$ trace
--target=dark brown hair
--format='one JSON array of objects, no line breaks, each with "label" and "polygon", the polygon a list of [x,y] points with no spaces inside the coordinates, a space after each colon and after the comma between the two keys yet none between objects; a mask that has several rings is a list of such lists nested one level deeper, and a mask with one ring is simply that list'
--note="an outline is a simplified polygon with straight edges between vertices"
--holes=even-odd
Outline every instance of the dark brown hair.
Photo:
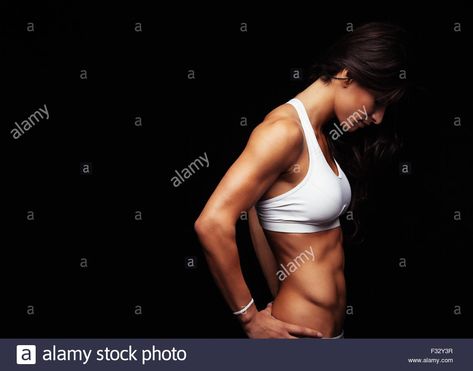
[{"label": "dark brown hair", "polygon": [[[407,80],[403,74],[407,68],[406,33],[401,27],[388,23],[373,22],[362,25],[339,39],[319,60],[313,67],[312,81],[319,79],[328,85],[336,74],[344,69],[348,70],[348,76],[364,88],[373,93],[378,104],[386,106],[394,104],[401,99],[407,88]],[[384,121],[382,125],[375,125],[366,129],[361,133],[356,132],[334,141],[328,133],[331,125],[325,125],[324,129],[331,151],[346,170],[352,184],[353,193],[350,210],[354,212],[354,230],[350,238],[360,237],[362,206],[367,199],[368,191],[368,174],[376,165],[384,160],[391,160],[399,150],[401,145],[395,126],[392,122],[387,125]]]},{"label": "dark brown hair", "polygon": [[379,103],[383,105],[388,105],[397,101],[401,98],[406,88],[407,80],[402,76],[405,72],[407,60],[405,43],[406,33],[401,27],[388,23],[373,22],[365,24],[346,34],[334,44],[320,59],[313,67],[312,80],[319,78],[326,83],[330,82],[332,77],[344,69],[348,69],[348,76],[366,89],[374,93]]}]

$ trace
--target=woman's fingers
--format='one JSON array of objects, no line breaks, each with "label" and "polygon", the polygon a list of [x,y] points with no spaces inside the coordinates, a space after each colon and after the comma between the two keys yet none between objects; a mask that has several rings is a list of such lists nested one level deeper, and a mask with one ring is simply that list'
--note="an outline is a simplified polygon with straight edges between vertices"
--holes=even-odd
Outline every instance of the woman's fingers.
[{"label": "woman's fingers", "polygon": [[251,322],[252,326],[247,328],[247,332],[251,338],[280,338],[297,339],[301,337],[319,338],[323,336],[319,331],[305,327],[284,322],[274,318],[271,314],[271,309],[272,303],[268,303],[267,307],[263,311],[259,312]]},{"label": "woman's fingers", "polygon": [[289,333],[296,336],[301,337],[312,337],[319,338],[323,337],[323,334],[316,330],[311,329],[306,327],[298,326],[299,325],[286,324],[286,328]]}]

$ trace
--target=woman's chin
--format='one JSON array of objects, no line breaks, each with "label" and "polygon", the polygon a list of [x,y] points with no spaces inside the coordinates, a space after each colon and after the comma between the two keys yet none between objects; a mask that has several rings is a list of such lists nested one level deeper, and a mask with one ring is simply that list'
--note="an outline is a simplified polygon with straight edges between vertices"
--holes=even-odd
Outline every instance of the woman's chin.
[{"label": "woman's chin", "polygon": [[358,131],[357,130],[361,127],[357,125],[354,125],[350,127],[347,131],[351,133],[352,132]]}]

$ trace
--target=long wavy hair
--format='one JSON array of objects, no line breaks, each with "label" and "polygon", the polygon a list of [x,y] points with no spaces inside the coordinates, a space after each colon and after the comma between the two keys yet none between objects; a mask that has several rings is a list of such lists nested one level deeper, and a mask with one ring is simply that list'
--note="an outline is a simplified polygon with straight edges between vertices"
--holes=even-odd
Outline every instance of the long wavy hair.
[{"label": "long wavy hair", "polygon": [[[390,106],[398,102],[403,96],[407,88],[407,80],[404,75],[407,68],[406,33],[404,29],[391,23],[371,22],[358,27],[352,32],[346,34],[328,49],[326,53],[319,58],[313,69],[310,81],[321,80],[326,84],[330,84],[334,75],[346,68],[350,78],[361,86],[374,94],[378,103],[386,106]],[[362,227],[363,207],[368,196],[368,178],[370,171],[380,164],[393,159],[401,147],[402,143],[397,133],[396,122],[385,118],[383,125],[377,125],[342,136],[336,140],[332,139],[328,132],[334,127],[330,125],[324,125],[324,132],[327,138],[330,150],[346,171],[352,185],[352,200],[349,210],[353,212],[354,229],[349,237],[352,241],[363,241]]]}]

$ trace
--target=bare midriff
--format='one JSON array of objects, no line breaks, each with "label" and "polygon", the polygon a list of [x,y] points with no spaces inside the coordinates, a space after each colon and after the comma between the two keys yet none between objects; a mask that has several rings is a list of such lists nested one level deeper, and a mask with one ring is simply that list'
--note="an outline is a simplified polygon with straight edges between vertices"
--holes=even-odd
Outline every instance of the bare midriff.
[{"label": "bare midriff", "polygon": [[324,338],[338,336],[342,331],[345,314],[346,302],[346,292],[344,272],[344,261],[343,238],[341,227],[313,233],[282,233],[265,230],[265,234],[277,260],[278,266],[278,278],[280,282],[279,290],[274,300],[272,308],[272,314],[275,318],[290,323],[312,328],[323,333]]}]

